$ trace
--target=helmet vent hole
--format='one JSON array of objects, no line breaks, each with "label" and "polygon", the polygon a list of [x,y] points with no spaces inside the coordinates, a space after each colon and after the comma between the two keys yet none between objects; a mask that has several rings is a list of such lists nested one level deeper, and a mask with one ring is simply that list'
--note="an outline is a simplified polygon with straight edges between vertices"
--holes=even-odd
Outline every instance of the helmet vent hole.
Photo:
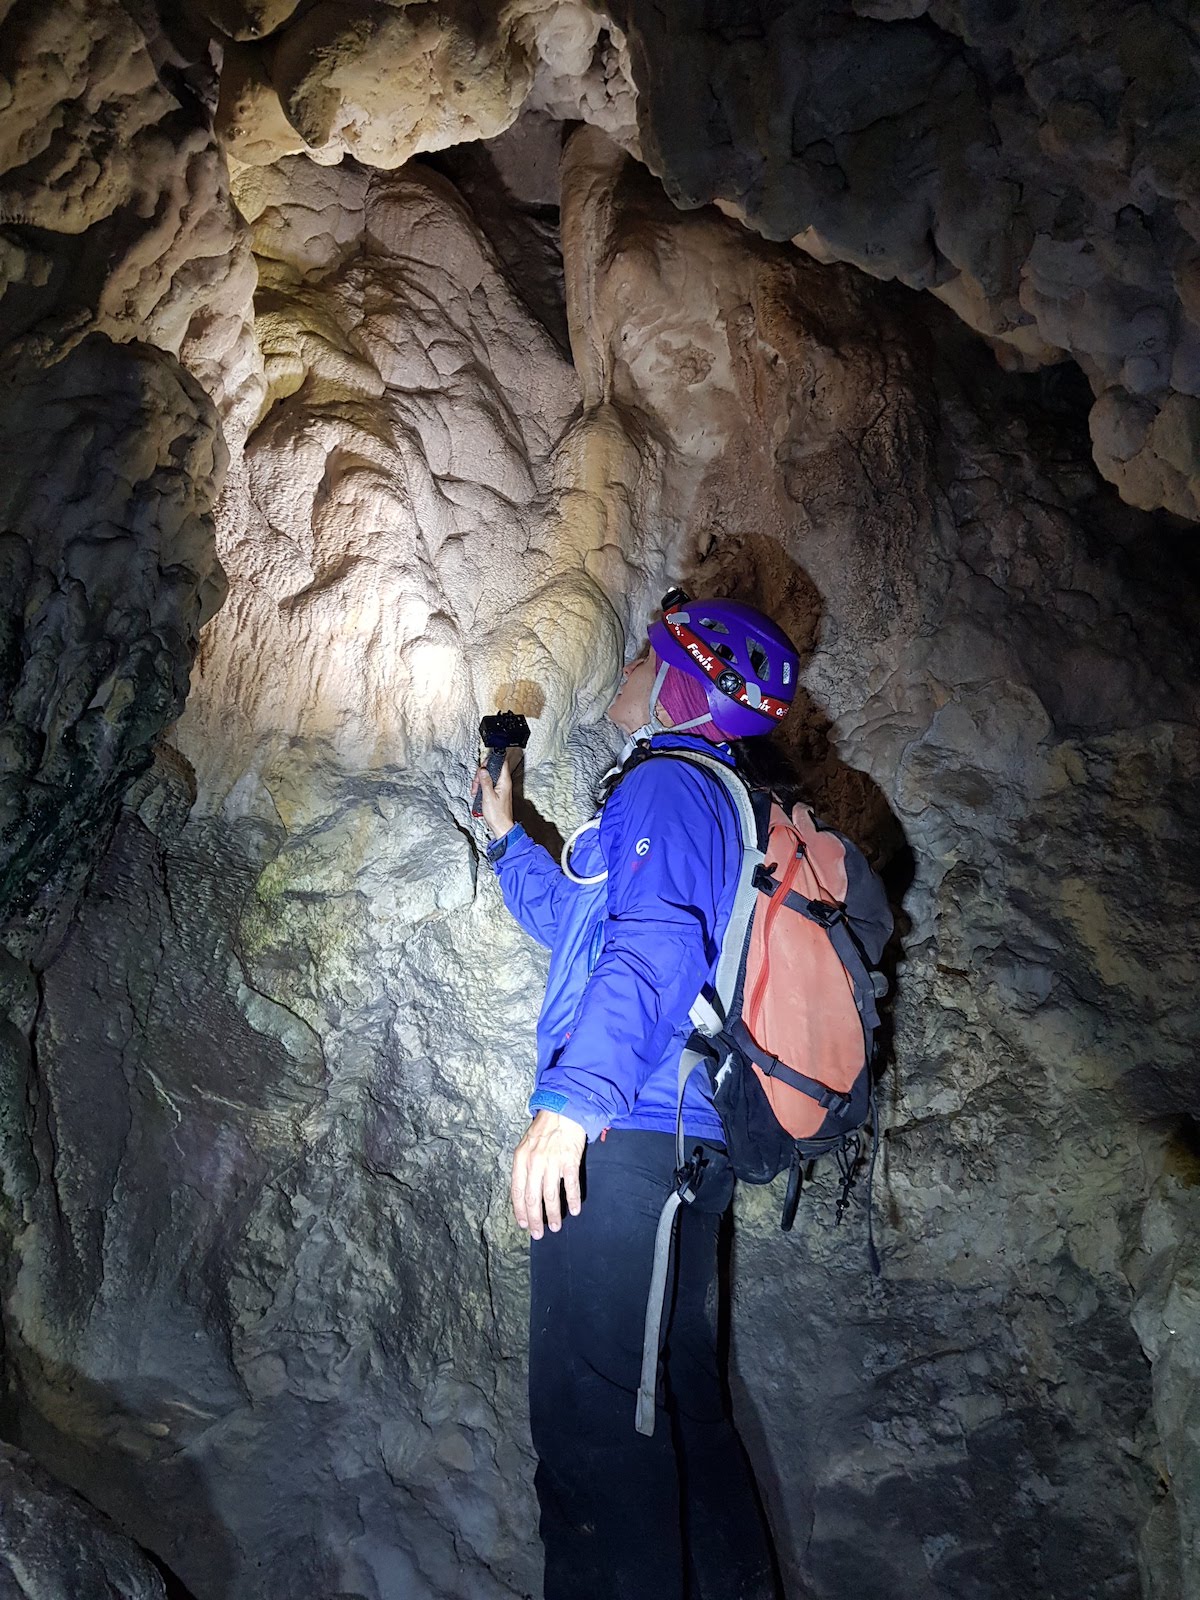
[{"label": "helmet vent hole", "polygon": [[770,666],[768,656],[760,643],[753,639],[747,639],[747,649],[751,664],[756,677],[761,681],[766,681],[770,674]]},{"label": "helmet vent hole", "polygon": [[718,642],[709,646],[713,653],[728,662],[734,663],[736,659],[734,651],[730,645]]},{"label": "helmet vent hole", "polygon": [[728,635],[729,630],[725,624],[720,620],[707,617],[700,618],[700,625],[712,632],[724,635]]}]

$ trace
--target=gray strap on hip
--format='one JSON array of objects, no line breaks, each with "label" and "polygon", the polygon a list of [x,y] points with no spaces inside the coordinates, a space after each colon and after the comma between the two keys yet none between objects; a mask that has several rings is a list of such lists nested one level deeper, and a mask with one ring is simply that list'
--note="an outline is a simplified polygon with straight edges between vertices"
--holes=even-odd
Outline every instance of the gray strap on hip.
[{"label": "gray strap on hip", "polygon": [[[653,1435],[655,1423],[658,1361],[675,1216],[680,1206],[694,1199],[695,1191],[690,1184],[682,1188],[677,1182],[661,1210],[656,1234],[651,1277],[647,1298],[640,1382],[635,1417],[636,1431],[649,1437]],[[687,1078],[703,1058],[700,1054],[685,1047],[680,1061],[676,1138],[677,1168],[681,1171],[685,1164],[682,1118],[682,1100]]]},{"label": "gray strap on hip", "polygon": [[[689,1014],[695,1027],[711,1038],[720,1030],[733,994],[757,890],[753,883],[754,870],[764,858],[757,846],[757,827],[747,787],[732,769],[717,758],[691,751],[682,759],[709,770],[723,783],[739,816],[743,850],[738,889],[723,941],[713,988],[721,1010],[699,995]],[[654,1434],[659,1353],[675,1219],[681,1205],[695,1198],[690,1185],[681,1191],[677,1185],[664,1203],[658,1223],[646,1311],[640,1381],[635,1414],[635,1430],[648,1437]],[[688,1077],[704,1057],[685,1046],[681,1054],[678,1082],[676,1144],[679,1169],[684,1167],[683,1099]]]},{"label": "gray strap on hip", "polygon": [[655,1429],[658,1365],[662,1322],[675,1218],[682,1201],[679,1189],[674,1189],[662,1208],[656,1234],[651,1281],[647,1300],[641,1373],[635,1413],[636,1432],[651,1437]]}]

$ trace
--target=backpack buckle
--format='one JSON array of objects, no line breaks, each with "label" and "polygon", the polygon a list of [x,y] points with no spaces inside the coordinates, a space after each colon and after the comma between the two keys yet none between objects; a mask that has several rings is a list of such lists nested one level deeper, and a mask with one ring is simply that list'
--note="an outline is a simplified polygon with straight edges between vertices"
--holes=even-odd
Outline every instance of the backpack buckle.
[{"label": "backpack buckle", "polygon": [[823,926],[829,928],[844,917],[845,907],[841,905],[811,899],[808,903],[808,915]]},{"label": "backpack buckle", "polygon": [[676,1170],[674,1176],[676,1189],[683,1204],[690,1204],[695,1200],[702,1180],[703,1172],[709,1161],[702,1147],[698,1145],[694,1149],[690,1159]]},{"label": "backpack buckle", "polygon": [[761,863],[754,869],[752,876],[753,886],[769,897],[774,894],[779,885],[779,881],[765,864]]}]

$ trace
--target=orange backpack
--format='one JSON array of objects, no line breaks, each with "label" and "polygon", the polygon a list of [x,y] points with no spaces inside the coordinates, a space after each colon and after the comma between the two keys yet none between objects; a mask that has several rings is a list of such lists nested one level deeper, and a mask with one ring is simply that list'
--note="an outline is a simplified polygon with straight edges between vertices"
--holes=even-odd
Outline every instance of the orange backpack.
[{"label": "orange backpack", "polygon": [[708,1066],[736,1174],[749,1182],[766,1182],[787,1168],[792,1174],[782,1222],[786,1231],[793,1223],[803,1167],[820,1155],[833,1154],[844,1172],[839,1221],[861,1156],[859,1131],[870,1118],[873,1098],[871,1077],[879,1020],[876,1003],[888,986],[877,966],[894,924],[882,884],[857,847],[843,835],[820,824],[807,806],[797,805],[790,816],[768,796],[753,802],[756,846],[746,846],[742,877],[714,986],[699,997],[692,1014],[697,1030],[689,1046]]},{"label": "orange backpack", "polygon": [[[804,1175],[819,1156],[833,1156],[842,1178],[835,1219],[840,1222],[864,1159],[863,1128],[874,1118],[873,1068],[880,1020],[876,1002],[888,989],[878,964],[893,930],[893,919],[882,883],[852,840],[818,822],[809,808],[797,804],[789,816],[769,794],[752,793],[738,773],[714,756],[673,750],[653,752],[655,757],[685,760],[711,773],[723,784],[741,820],[744,860],[714,979],[690,1008],[694,1030],[679,1063],[678,1182],[661,1213],[648,1306],[636,1426],[643,1433],[653,1431],[659,1336],[675,1212],[694,1197],[703,1163],[699,1150],[687,1160],[682,1123],[683,1090],[692,1071],[703,1064],[708,1073],[735,1176],[760,1184],[790,1171],[781,1224],[785,1232],[793,1225]],[[873,1274],[880,1272],[873,1237],[868,1179],[868,1253]],[[871,1167],[878,1145],[878,1129],[873,1129]]]}]

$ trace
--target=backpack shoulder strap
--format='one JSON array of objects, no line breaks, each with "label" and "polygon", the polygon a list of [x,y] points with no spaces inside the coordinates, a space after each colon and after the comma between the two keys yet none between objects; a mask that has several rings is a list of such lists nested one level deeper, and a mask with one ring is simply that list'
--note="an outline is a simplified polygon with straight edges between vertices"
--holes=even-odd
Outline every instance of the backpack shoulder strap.
[{"label": "backpack shoulder strap", "polygon": [[711,1035],[720,1030],[733,998],[756,896],[755,875],[764,860],[770,812],[770,795],[753,793],[739,773],[727,763],[703,752],[648,748],[635,754],[634,767],[650,759],[672,759],[710,773],[726,791],[739,821],[742,856],[737,892],[723,939],[717,971],[708,995],[701,994],[692,1010],[692,1021],[701,1032]]},{"label": "backpack shoulder strap", "polygon": [[[723,937],[713,985],[703,990],[689,1010],[693,1027],[709,1038],[721,1031],[738,983],[756,895],[755,874],[764,859],[768,807],[757,809],[749,788],[737,772],[718,758],[699,751],[648,751],[643,759],[660,757],[678,760],[708,772],[725,787],[739,821],[742,857],[734,903]],[[659,1347],[675,1215],[681,1205],[695,1198],[694,1177],[685,1157],[683,1102],[687,1080],[705,1057],[689,1043],[682,1049],[679,1068],[676,1133],[677,1164],[676,1184],[660,1212],[646,1312],[640,1382],[635,1411],[635,1428],[647,1437],[654,1432]]]}]

